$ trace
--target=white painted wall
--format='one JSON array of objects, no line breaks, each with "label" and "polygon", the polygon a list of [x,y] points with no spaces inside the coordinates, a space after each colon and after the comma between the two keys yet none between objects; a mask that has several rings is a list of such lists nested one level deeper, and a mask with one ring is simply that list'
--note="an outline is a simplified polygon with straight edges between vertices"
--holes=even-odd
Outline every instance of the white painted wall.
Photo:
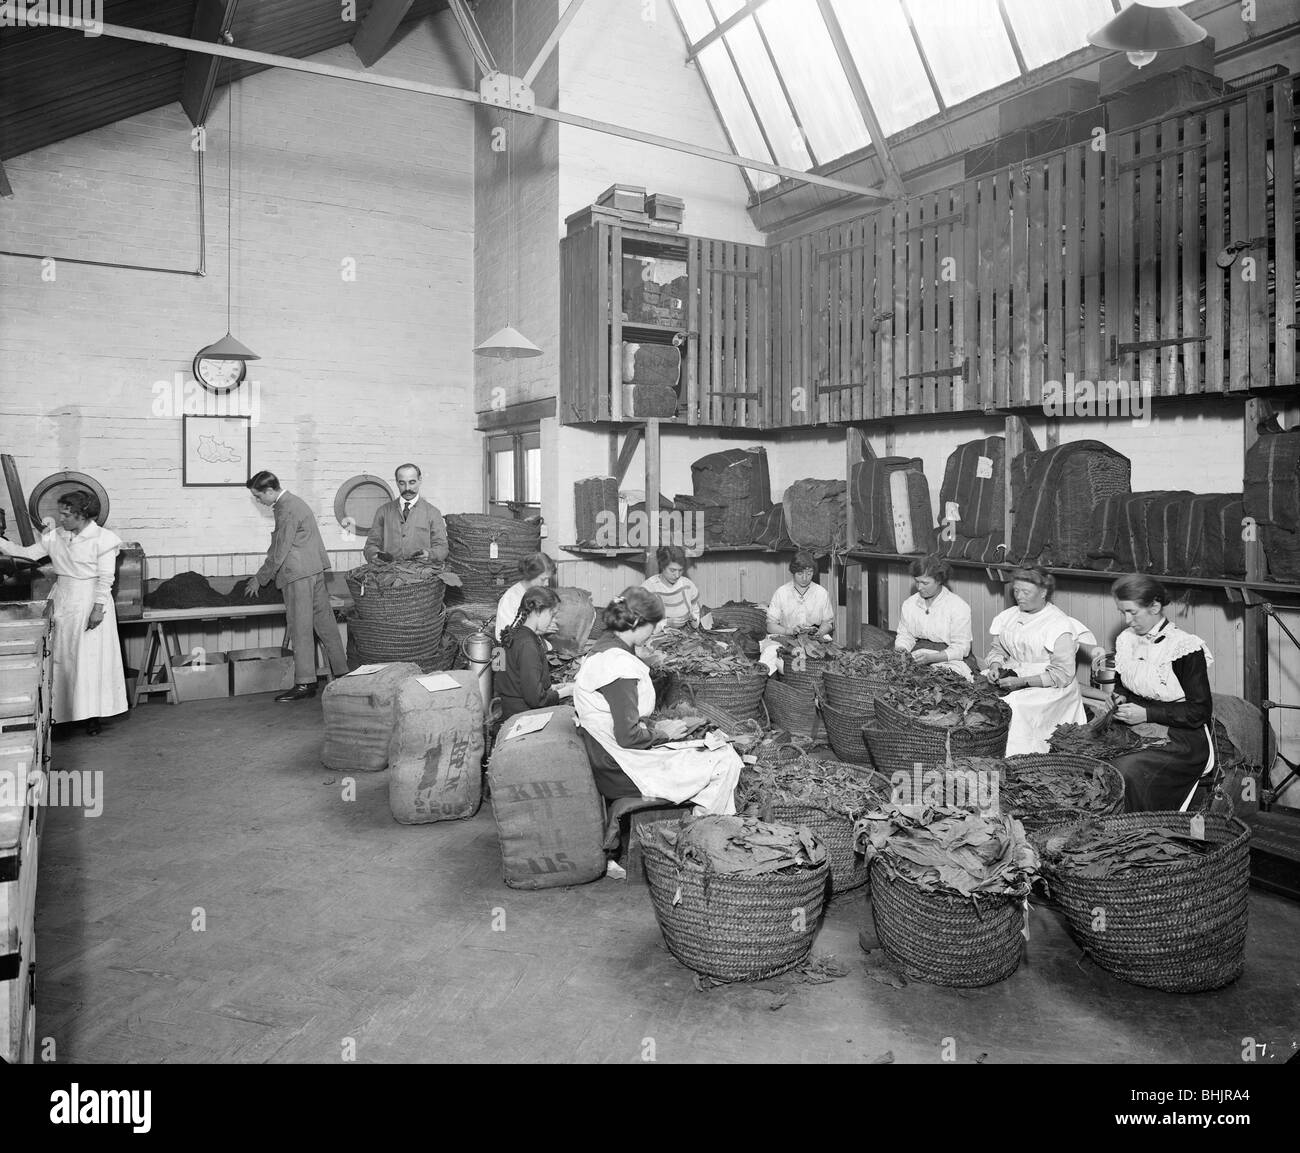
[{"label": "white painted wall", "polygon": [[[472,429],[473,243],[473,117],[468,105],[273,70],[235,86],[234,333],[263,358],[249,370],[260,389],[250,468],[271,468],[318,511],[328,547],[345,547],[331,507],[340,482],[362,471],[386,474],[408,457],[424,464],[427,494],[446,512],[481,509],[481,447]],[[211,119],[207,155],[207,277],[200,278],[59,263],[50,282],[36,260],[0,257],[0,445],[14,454],[27,490],[49,473],[71,468],[96,476],[112,499],[110,528],[154,554],[247,552],[267,547],[270,523],[242,488],[182,488],[180,414],[156,415],[153,383],[189,376],[192,356],[226,331],[226,96],[221,94]],[[3,248],[60,256],[194,269],[199,245],[190,125],[176,104],[5,162],[16,196],[0,201]],[[472,83],[467,54],[449,13],[411,29],[382,61],[385,73],[460,86]],[[314,59],[356,68],[351,49],[343,46]],[[342,278],[347,258],[356,262],[355,281]]]}]

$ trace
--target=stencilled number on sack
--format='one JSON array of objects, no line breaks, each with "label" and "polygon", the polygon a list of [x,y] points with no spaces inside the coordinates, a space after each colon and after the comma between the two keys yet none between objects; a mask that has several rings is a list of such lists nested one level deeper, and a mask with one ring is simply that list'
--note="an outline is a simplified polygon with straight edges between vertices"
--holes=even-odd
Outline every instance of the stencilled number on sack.
[{"label": "stencilled number on sack", "polygon": [[572,795],[566,782],[562,781],[535,781],[522,784],[507,784],[500,786],[505,792],[507,801],[525,803],[540,799],[564,798]]},{"label": "stencilled number on sack", "polygon": [[528,865],[531,872],[538,874],[551,874],[566,871],[573,871],[575,866],[564,853],[558,853],[553,857],[528,858]]}]

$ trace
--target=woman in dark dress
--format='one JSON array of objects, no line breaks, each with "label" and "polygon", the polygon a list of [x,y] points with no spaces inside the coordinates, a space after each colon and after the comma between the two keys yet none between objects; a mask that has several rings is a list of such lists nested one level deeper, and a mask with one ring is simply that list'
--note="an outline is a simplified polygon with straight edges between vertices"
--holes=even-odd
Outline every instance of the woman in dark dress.
[{"label": "woman in dark dress", "polygon": [[[1213,766],[1213,748],[1210,733],[1213,705],[1207,670],[1214,660],[1201,639],[1180,629],[1163,615],[1170,597],[1162,584],[1149,576],[1134,574],[1117,579],[1111,590],[1128,627],[1117,637],[1115,659],[1117,677],[1114,692],[1121,700],[1114,717],[1145,737],[1165,737],[1165,744],[1115,757],[1112,762],[1125,778],[1126,807],[1129,812],[1181,810],[1198,779]],[[1099,668],[1105,653],[1093,650],[1093,668]]]},{"label": "woman in dark dress", "polygon": [[495,688],[502,707],[502,723],[519,712],[553,706],[573,694],[572,683],[552,687],[544,635],[553,629],[559,597],[552,589],[535,586],[524,593],[515,617],[502,633],[503,668],[496,674]]}]

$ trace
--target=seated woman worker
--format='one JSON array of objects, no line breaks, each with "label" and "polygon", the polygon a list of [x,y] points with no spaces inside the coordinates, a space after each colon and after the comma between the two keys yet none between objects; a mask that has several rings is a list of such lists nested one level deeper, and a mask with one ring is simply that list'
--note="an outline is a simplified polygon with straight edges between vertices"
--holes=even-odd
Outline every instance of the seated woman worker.
[{"label": "seated woman worker", "polygon": [[1081,643],[1090,655],[1096,640],[1092,633],[1049,601],[1055,588],[1055,578],[1040,567],[1015,569],[1010,588],[1017,605],[994,618],[989,630],[994,639],[988,655],[984,676],[1010,691],[1004,699],[1012,710],[1006,756],[1048,752],[1048,739],[1059,724],[1084,723],[1087,718],[1076,674],[1077,656]]},{"label": "seated woman worker", "polygon": [[495,677],[496,694],[501,700],[503,722],[520,712],[552,706],[573,694],[573,685],[563,684],[553,687],[544,638],[554,627],[556,611],[560,602],[558,594],[548,588],[534,587],[524,593],[514,619],[504,629],[502,635],[502,667]]},{"label": "seated woman worker", "polygon": [[759,661],[772,673],[776,672],[780,663],[778,653],[781,642],[793,637],[805,636],[828,638],[835,629],[835,611],[828,591],[815,581],[817,561],[809,551],[798,551],[787,566],[793,578],[774,592],[768,606],[766,623],[768,635],[760,645]]},{"label": "seated woman worker", "polygon": [[698,588],[695,583],[684,575],[687,561],[684,548],[674,545],[663,545],[656,550],[656,557],[660,572],[644,580],[642,587],[658,596],[664,604],[666,628],[701,627],[700,597]]},{"label": "seated woman worker", "polygon": [[520,579],[503,593],[498,603],[493,633],[500,642],[504,630],[514,622],[523,596],[531,588],[548,587],[553,583],[556,572],[555,561],[546,554],[539,552],[524,557],[519,563]]},{"label": "seated woman worker", "polygon": [[[625,796],[658,797],[676,803],[692,803],[697,813],[735,814],[734,793],[742,766],[741,758],[729,744],[717,749],[651,747],[654,737],[644,720],[655,710],[655,695],[648,666],[634,653],[634,647],[647,641],[664,620],[664,608],[657,594],[634,587],[626,589],[603,610],[605,633],[584,659],[575,680],[574,706],[599,792],[610,800]],[[680,731],[660,735],[683,735]]]},{"label": "seated woman worker", "polygon": [[966,659],[972,648],[971,610],[969,604],[950,590],[951,568],[947,561],[936,555],[913,560],[909,569],[917,591],[902,604],[894,649],[910,654],[914,662],[921,665],[938,665],[958,673],[970,681],[974,677]]},{"label": "seated woman worker", "polygon": [[[1178,628],[1163,615],[1170,598],[1163,584],[1149,576],[1134,574],[1117,579],[1111,590],[1127,626],[1116,639],[1114,697],[1122,701],[1115,710],[1115,719],[1134,728],[1141,736],[1165,738],[1165,744],[1113,757],[1110,762],[1124,775],[1127,812],[1181,810],[1201,776],[1213,766],[1214,750],[1211,738],[1212,696],[1207,672],[1214,659],[1200,638]],[[1099,646],[1092,651],[1093,669],[1100,669],[1106,655]]]}]

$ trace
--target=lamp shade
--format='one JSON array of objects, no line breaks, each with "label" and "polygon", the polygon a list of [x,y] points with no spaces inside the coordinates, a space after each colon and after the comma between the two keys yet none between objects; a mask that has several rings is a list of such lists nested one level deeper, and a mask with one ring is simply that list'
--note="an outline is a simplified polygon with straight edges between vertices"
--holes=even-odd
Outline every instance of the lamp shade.
[{"label": "lamp shade", "polygon": [[261,359],[260,357],[234,338],[228,331],[225,336],[213,344],[206,347],[199,352],[198,357],[217,360],[236,360],[245,361]]},{"label": "lamp shade", "polygon": [[533,357],[542,355],[542,350],[512,327],[508,325],[499,330],[486,340],[474,348],[474,354],[506,360],[524,357]]},{"label": "lamp shade", "polygon": [[1184,47],[1206,38],[1207,31],[1175,7],[1167,6],[1155,7],[1135,1],[1107,23],[1088,35],[1088,43],[1111,50],[1138,53],[1154,52]]}]

